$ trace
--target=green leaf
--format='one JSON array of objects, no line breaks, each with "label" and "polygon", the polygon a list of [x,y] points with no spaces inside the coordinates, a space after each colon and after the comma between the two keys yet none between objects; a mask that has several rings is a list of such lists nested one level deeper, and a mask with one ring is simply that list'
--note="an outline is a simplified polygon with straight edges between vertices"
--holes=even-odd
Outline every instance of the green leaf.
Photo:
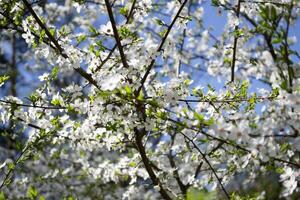
[{"label": "green leaf", "polygon": [[248,103],[248,107],[247,105],[246,110],[254,110],[257,97],[256,96],[256,92],[254,95],[249,98]]},{"label": "green leaf", "polygon": [[160,119],[166,119],[167,115],[167,113],[163,111],[159,110],[156,112],[156,116]]},{"label": "green leaf", "polygon": [[204,121],[204,125],[208,126],[212,126],[214,123],[214,118],[212,117],[208,120]]},{"label": "green leaf", "polygon": [[246,97],[247,95],[248,88],[249,86],[249,82],[246,80],[245,79],[242,83],[240,90],[240,96],[242,97]]},{"label": "green leaf", "polygon": [[91,33],[90,37],[95,37],[99,35],[99,33],[94,27],[90,25],[89,28],[89,32]]},{"label": "green leaf", "polygon": [[212,0],[211,3],[212,6],[216,7],[220,6],[220,0]]},{"label": "green leaf", "polygon": [[230,91],[226,91],[225,98],[225,99],[229,99],[231,96],[231,92]]},{"label": "green leaf", "polygon": [[277,38],[273,38],[272,41],[273,44],[277,44],[283,42],[283,38],[275,37]]},{"label": "green leaf", "polygon": [[197,88],[193,88],[192,90],[192,94],[197,97],[203,97],[204,95],[203,91],[201,90],[203,89]]},{"label": "green leaf", "polygon": [[163,30],[160,32],[159,33],[160,36],[163,37],[164,37],[167,31],[167,29],[166,29],[164,30]]},{"label": "green leaf", "polygon": [[8,170],[14,170],[15,168],[15,164],[13,163],[8,163]]},{"label": "green leaf", "polygon": [[244,35],[244,33],[243,29],[236,29],[238,30],[234,30],[234,36],[236,37],[240,37]]},{"label": "green leaf", "polygon": [[209,84],[207,84],[208,90],[214,92],[216,90]]},{"label": "green leaf", "polygon": [[29,98],[29,100],[33,103],[37,102],[40,98],[39,94],[35,92],[31,94],[30,94],[28,98]]},{"label": "green leaf", "polygon": [[267,19],[268,18],[268,14],[266,8],[267,7],[260,6],[259,9],[260,15],[263,19]]},{"label": "green leaf", "polygon": [[49,31],[52,36],[55,36],[55,29],[53,28],[52,27]]},{"label": "green leaf", "polygon": [[126,7],[122,7],[121,9],[120,7],[119,13],[124,16],[127,16],[129,12],[129,11]]},{"label": "green leaf", "polygon": [[4,192],[0,192],[0,200],[5,200],[6,199],[5,196]]},{"label": "green leaf", "polygon": [[74,127],[73,127],[75,130],[81,126],[81,123],[79,122],[75,122],[74,125]]},{"label": "green leaf", "polygon": [[38,195],[38,191],[37,190],[34,186],[30,186],[27,191],[27,197],[31,199],[36,199]]},{"label": "green leaf", "polygon": [[78,44],[79,44],[85,40],[86,40],[87,36],[84,34],[81,35],[76,38]]},{"label": "green leaf", "polygon": [[125,91],[128,96],[130,96],[132,94],[132,90],[127,84],[124,88]]},{"label": "green leaf", "polygon": [[51,72],[51,78],[53,79],[57,79],[58,74],[59,70],[59,68],[60,67],[57,66],[53,67],[53,68]]},{"label": "green leaf", "polygon": [[285,172],[284,168],[279,168],[281,167],[277,168],[276,167],[276,172],[280,174],[283,174]]},{"label": "green leaf", "polygon": [[95,96],[91,94],[89,96],[90,101],[93,102],[94,102],[95,98]]},{"label": "green leaf", "polygon": [[99,40],[95,42],[100,51],[105,51],[105,47],[103,45],[102,41]]},{"label": "green leaf", "polygon": [[165,25],[165,23],[161,20],[157,18],[155,20],[156,24],[160,25],[161,26]]},{"label": "green leaf", "polygon": [[214,192],[207,192],[202,190],[194,189],[196,188],[192,188],[190,189],[189,189],[187,193],[187,197],[186,200],[215,200],[216,198],[216,193]]},{"label": "green leaf", "polygon": [[223,59],[224,64],[226,64],[230,65],[232,61],[233,60],[229,57],[224,57],[224,61]]},{"label": "green leaf", "polygon": [[138,94],[137,100],[142,101],[144,100],[144,96],[142,91],[140,91],[139,96]]},{"label": "green leaf", "polygon": [[274,6],[271,6],[270,11],[270,17],[274,22],[277,18],[277,14],[276,9]]},{"label": "green leaf", "polygon": [[269,98],[275,98],[279,96],[279,88],[273,88],[271,94],[270,93]]},{"label": "green leaf", "polygon": [[90,45],[88,49],[90,51],[88,52],[94,53],[95,49],[95,47],[92,43],[92,45]]},{"label": "green leaf", "polygon": [[41,44],[42,43],[44,38],[46,34],[45,30],[43,28],[40,32],[39,43]]},{"label": "green leaf", "polygon": [[281,88],[285,90],[288,90],[288,87],[287,80],[286,80],[282,81],[282,83],[280,85]]},{"label": "green leaf", "polygon": [[123,39],[130,38],[134,37],[134,35],[129,28],[125,26],[121,26],[118,30],[118,31],[120,34],[120,38]]},{"label": "green leaf", "polygon": [[186,81],[185,79],[183,83],[187,86],[190,86],[188,85],[192,84],[193,81],[189,79],[186,79]]},{"label": "green leaf", "polygon": [[21,151],[23,148],[23,144],[19,141],[17,139],[15,146],[16,144],[16,150]]},{"label": "green leaf", "polygon": [[9,78],[9,76],[5,75],[1,76],[0,77],[0,88],[4,83],[4,82],[8,80]]},{"label": "green leaf", "polygon": [[286,153],[291,147],[289,143],[284,143],[280,145],[280,151],[284,153]]},{"label": "green leaf", "polygon": [[54,117],[54,118],[50,120],[50,123],[57,128],[61,125],[60,124],[59,117]]},{"label": "green leaf", "polygon": [[39,199],[40,200],[45,200],[45,197],[44,196],[40,196]]},{"label": "green leaf", "polygon": [[51,104],[52,104],[56,106],[60,106],[60,100],[58,99],[52,99]]},{"label": "green leaf", "polygon": [[194,116],[201,124],[204,120],[204,116],[196,112],[194,112]]},{"label": "green leaf", "polygon": [[133,161],[129,162],[128,166],[132,167],[136,167],[137,165],[137,163]]},{"label": "green leaf", "polygon": [[62,26],[59,31],[60,35],[64,35],[63,36],[67,35],[67,33],[66,26]]},{"label": "green leaf", "polygon": [[255,129],[259,126],[254,122],[249,122],[249,127],[253,129]]}]

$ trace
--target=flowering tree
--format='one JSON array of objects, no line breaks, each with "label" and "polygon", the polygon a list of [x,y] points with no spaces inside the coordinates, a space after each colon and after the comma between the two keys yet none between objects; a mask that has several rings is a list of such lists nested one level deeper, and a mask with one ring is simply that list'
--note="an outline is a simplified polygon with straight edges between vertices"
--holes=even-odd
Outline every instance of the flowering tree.
[{"label": "flowering tree", "polygon": [[[0,157],[0,199],[175,199],[276,199],[281,198],[298,199],[300,179],[300,78],[299,74],[300,64],[299,46],[294,32],[300,13],[300,3],[296,0],[215,0],[209,1],[189,0],[72,0],[58,1],[0,0],[1,52],[0,59],[1,63],[0,136],[1,150]],[[216,36],[206,24],[204,14],[210,6],[227,21],[221,36]],[[213,80],[213,84],[206,84],[207,79]]]}]

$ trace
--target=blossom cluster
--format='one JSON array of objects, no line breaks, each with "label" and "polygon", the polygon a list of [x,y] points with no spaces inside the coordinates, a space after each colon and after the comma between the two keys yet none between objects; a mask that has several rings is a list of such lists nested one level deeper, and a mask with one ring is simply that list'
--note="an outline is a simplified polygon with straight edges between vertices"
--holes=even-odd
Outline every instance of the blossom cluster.
[{"label": "blossom cluster", "polygon": [[[211,2],[182,0],[162,1],[144,0],[90,1],[86,0],[39,2],[25,0],[19,1],[4,1],[0,2],[0,26],[6,28],[5,37],[0,37],[0,46],[11,39],[13,63],[8,71],[16,72],[0,77],[0,185],[1,191],[0,195],[12,199],[24,198],[37,199],[199,199],[195,196],[207,195],[217,199],[269,199],[298,197],[300,180],[300,74],[300,63],[297,38],[294,29],[299,20],[300,3],[293,0],[264,1],[216,0]],[[216,16],[227,19],[220,36],[205,21],[211,10],[215,11]],[[277,192],[272,192],[262,182],[280,188]],[[19,94],[9,93],[16,87]],[[2,145],[1,138],[7,143]]]}]

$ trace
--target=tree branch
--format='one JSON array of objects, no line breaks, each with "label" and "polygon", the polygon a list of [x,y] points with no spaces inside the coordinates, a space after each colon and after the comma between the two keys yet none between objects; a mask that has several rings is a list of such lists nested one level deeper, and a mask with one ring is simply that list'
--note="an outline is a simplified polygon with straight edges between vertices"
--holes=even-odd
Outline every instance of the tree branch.
[{"label": "tree branch", "polygon": [[289,59],[289,49],[288,38],[290,25],[290,21],[292,13],[293,5],[293,1],[291,1],[291,5],[288,8],[288,15],[286,21],[287,25],[286,26],[284,37],[284,52],[285,61],[287,65],[288,69],[288,74],[289,86],[289,90],[288,92],[292,93],[293,91],[293,69],[290,64],[291,64],[290,60]]},{"label": "tree branch", "polygon": [[227,198],[228,199],[230,200],[230,196],[223,185],[221,180],[217,174],[215,170],[209,161],[206,157],[205,155],[195,143],[195,142],[186,135],[184,133],[180,132],[188,141],[192,143],[195,149],[197,149],[197,150],[201,155],[205,162],[206,162],[213,173],[218,181],[221,187],[221,188],[225,194]]},{"label": "tree branch", "polygon": [[[37,15],[27,0],[22,0],[24,4],[27,8],[40,27],[44,30],[47,36],[51,41],[59,52],[59,54],[65,58],[69,58],[69,56],[65,53],[64,49],[60,46],[58,42],[50,32]],[[92,78],[93,77],[80,67],[78,68],[72,68],[90,83],[99,89],[99,86],[98,86],[96,81]]]},{"label": "tree branch", "polygon": [[171,137],[171,143],[169,152],[168,157],[170,164],[170,165],[174,170],[174,176],[178,184],[181,191],[185,196],[187,192],[187,190],[189,186],[184,184],[180,178],[178,170],[172,154],[173,150],[172,152],[172,147],[174,144],[176,135],[176,131]]},{"label": "tree branch", "polygon": [[[179,17],[180,14],[184,7],[187,2],[187,0],[184,0],[184,1],[181,5],[177,13],[171,23],[167,30],[167,31],[164,36],[157,50],[157,52],[159,52],[161,51],[164,44],[170,32],[176,21]],[[140,86],[139,87],[135,93],[137,97],[138,96],[141,90],[144,85],[144,84],[147,79],[148,75],[149,75],[152,68],[155,63],[155,59],[156,58],[152,59],[150,64],[147,68],[146,72],[143,77],[142,77]]]},{"label": "tree branch", "polygon": [[[160,190],[159,191],[162,197],[166,200],[172,200],[172,199],[162,185],[162,184],[159,179],[154,172],[152,168],[151,163],[148,157],[147,156],[145,149],[143,145],[142,140],[144,134],[136,128],[134,128],[135,134],[135,142],[137,146],[137,148],[144,164],[145,168],[148,173],[150,178],[154,185],[155,186],[159,186]],[[144,128],[142,131],[145,132]]]},{"label": "tree branch", "polygon": [[[114,45],[114,46],[107,56],[97,68],[95,71],[95,72],[99,71],[102,67],[111,57],[117,47],[117,44]],[[130,11],[127,17],[126,24],[130,23],[130,21],[133,15],[134,7],[135,9],[136,0],[134,0],[131,7]]]},{"label": "tree branch", "polygon": [[56,106],[46,106],[38,105],[22,104],[18,103],[4,100],[0,100],[0,103],[9,104],[13,106],[24,107],[40,108],[45,109],[67,109],[67,107],[59,106],[60,107]]},{"label": "tree branch", "polygon": [[[167,118],[167,120],[175,124],[176,125],[183,126],[184,128],[199,132],[200,130],[201,134],[202,134],[214,140],[222,142],[225,144],[229,145],[236,148],[237,149],[244,151],[248,153],[251,153],[251,150],[247,149],[244,147],[231,141],[227,141],[226,139],[220,138],[209,134],[198,128],[193,126],[188,126],[190,127],[185,126],[183,122],[174,120],[175,119]],[[283,160],[283,159],[271,156],[269,158],[279,162],[285,163],[292,166],[299,168],[300,168],[300,164],[290,161]]]},{"label": "tree branch", "polygon": [[[235,70],[236,56],[237,47],[238,37],[239,37],[238,33],[237,33],[239,29],[239,25],[236,25],[234,31],[234,36],[233,53],[231,67],[231,82],[234,82],[235,76],[235,72],[234,74]],[[242,1],[238,0],[237,8],[236,17],[239,18],[240,12],[241,2]]]},{"label": "tree branch", "polygon": [[125,68],[129,68],[129,66],[127,62],[125,54],[123,50],[122,43],[121,45],[121,40],[116,26],[116,22],[115,22],[111,6],[109,2],[109,0],[105,0],[105,2],[108,13],[112,27],[114,33],[114,37],[116,41],[117,46],[120,54],[122,63]]}]

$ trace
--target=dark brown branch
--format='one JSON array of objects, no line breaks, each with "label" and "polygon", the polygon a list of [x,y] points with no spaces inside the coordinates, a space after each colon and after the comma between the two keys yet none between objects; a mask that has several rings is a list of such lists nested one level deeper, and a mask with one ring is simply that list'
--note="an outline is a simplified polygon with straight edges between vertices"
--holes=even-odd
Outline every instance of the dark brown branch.
[{"label": "dark brown branch", "polygon": [[[182,36],[182,40],[180,45],[180,49],[179,53],[182,55],[183,54],[184,46],[186,35],[186,29],[184,29]],[[181,59],[179,61],[177,70],[176,75],[179,76],[180,74],[182,62]],[[191,2],[190,1],[188,8],[188,15],[190,15],[190,10],[193,3]]]},{"label": "dark brown branch", "polygon": [[198,175],[201,171],[201,170],[203,163],[204,162],[199,162],[201,163],[197,166],[194,176],[195,180],[196,179]]},{"label": "dark brown branch", "polygon": [[[288,56],[289,53],[287,40],[289,29],[290,24],[289,20],[291,17],[291,11],[294,6],[292,1],[290,5],[286,4],[281,4],[272,3],[275,5],[279,6],[283,6],[287,7],[288,11],[288,15],[287,26],[285,31],[284,50],[284,58],[286,63],[288,67],[288,77],[289,87],[288,92],[292,92],[293,80],[293,69],[290,65],[290,62]],[[274,61],[278,60],[277,59],[277,55],[275,51],[275,49],[272,43],[272,35],[273,34],[269,35],[266,33],[262,33],[263,36],[265,40],[270,53]],[[240,14],[251,24],[256,28],[258,27],[258,26],[254,20],[249,17],[246,13],[242,12]],[[279,70],[281,77],[285,79],[286,80],[285,76],[282,70],[278,64],[276,64],[276,66]],[[237,14],[238,13],[237,9],[231,8],[229,8],[231,7],[226,5],[222,5],[225,9],[232,10]],[[278,20],[275,25],[277,27],[280,21],[280,20]],[[273,2],[259,2],[262,3],[271,3]]]},{"label": "dark brown branch", "polygon": [[[107,56],[101,63],[97,68],[95,71],[96,72],[100,70],[109,59],[110,59],[114,52],[117,47],[117,44],[114,45],[114,46]],[[130,11],[127,17],[126,24],[130,23],[130,21],[133,16],[134,8],[135,8],[136,0],[134,0],[131,7]]]},{"label": "dark brown branch", "polygon": [[186,195],[188,187],[188,185],[186,185],[181,181],[177,167],[172,154],[172,147],[174,144],[176,135],[176,131],[171,137],[171,143],[169,152],[168,157],[170,164],[170,165],[174,170],[174,176],[178,184],[181,191],[184,195]]},{"label": "dark brown branch", "polygon": [[[263,36],[269,49],[270,54],[271,54],[274,61],[277,59],[277,55],[276,54],[273,46],[271,40],[270,36],[264,33],[262,33]],[[257,23],[252,19],[245,13],[244,12],[240,12],[240,15],[244,17],[248,22],[256,28],[258,27]],[[232,8],[232,5],[228,3],[226,4],[221,4],[221,6],[222,6],[227,10],[231,10],[235,12],[237,15],[237,9]]]},{"label": "dark brown branch", "polygon": [[222,181],[217,174],[215,170],[209,161],[206,157],[205,155],[195,143],[195,142],[186,135],[185,134],[181,132],[181,133],[188,141],[192,143],[195,149],[200,153],[202,157],[209,167],[215,176],[219,183],[224,193],[228,200],[229,198],[230,200],[230,196],[226,190],[222,183]]},{"label": "dark brown branch", "polygon": [[210,151],[207,155],[210,156],[211,155],[216,151],[221,148],[224,143],[225,142],[219,142],[219,144]]},{"label": "dark brown branch", "polygon": [[290,64],[291,64],[289,58],[289,49],[288,38],[290,25],[290,21],[292,13],[293,5],[293,1],[291,1],[291,5],[288,8],[288,17],[287,15],[286,24],[287,22],[284,38],[284,58],[288,68],[288,74],[289,86],[289,90],[288,92],[292,93],[293,91],[293,69]]},{"label": "dark brown branch", "polygon": [[[198,132],[200,131],[203,135],[207,136],[207,137],[220,142],[224,142],[223,143],[236,148],[237,149],[247,152],[247,153],[251,153],[251,151],[244,147],[231,141],[228,141],[224,139],[211,135],[205,132],[203,131],[205,130],[199,130],[199,128],[192,126],[186,127],[183,122],[174,120],[175,119],[167,118],[167,120],[177,125],[183,126],[188,129]],[[300,164],[293,162],[284,160],[280,158],[270,156],[269,158],[274,160],[277,161],[285,163],[295,167],[300,168]]]},{"label": "dark brown branch", "polygon": [[159,179],[154,172],[151,165],[151,162],[147,156],[145,149],[143,145],[142,140],[145,130],[140,131],[136,128],[134,129],[135,133],[135,142],[137,146],[137,148],[144,164],[146,170],[149,175],[150,178],[154,185],[155,186],[159,186],[160,190],[159,191],[162,197],[167,200],[172,200],[172,199],[162,185],[162,184]]},{"label": "dark brown branch", "polygon": [[109,0],[105,0],[105,2],[107,10],[112,27],[114,33],[114,37],[116,41],[117,46],[120,54],[122,63],[125,68],[129,68],[129,66],[127,62],[125,52],[124,54],[123,48],[122,46],[120,37],[117,29],[115,20],[113,14],[113,13]]},{"label": "dark brown branch", "polygon": [[[65,53],[64,49],[60,46],[58,42],[55,38],[50,32],[34,11],[31,6],[27,0],[22,0],[24,4],[27,8],[40,27],[44,30],[46,34],[49,39],[54,45],[58,51],[60,55],[64,57],[65,58],[69,58],[67,54]],[[99,88],[96,81],[92,78],[93,77],[80,67],[78,68],[73,68],[73,69],[89,82],[97,88]]]},{"label": "dark brown branch", "polygon": [[[234,37],[233,52],[231,66],[231,82],[234,82],[235,76],[234,78],[235,74],[235,68],[236,58],[237,44],[239,35],[238,33],[239,27],[237,24],[234,29]],[[241,2],[242,1],[238,0],[237,8],[236,17],[239,18],[240,12]]]},{"label": "dark brown branch", "polygon": [[95,72],[99,71],[104,65],[111,57],[117,47],[117,45],[114,45],[114,46],[107,56],[96,69]]},{"label": "dark brown branch", "polygon": [[11,82],[10,89],[10,94],[13,96],[17,96],[16,86],[17,82],[18,68],[17,70],[16,61],[16,53],[17,55],[16,48],[16,37],[14,33],[12,36],[12,59],[11,63],[10,80],[10,84]]},{"label": "dark brown branch", "polygon": [[[159,52],[161,51],[164,44],[171,30],[183,9],[185,5],[187,2],[187,0],[184,0],[180,7],[178,11],[168,28],[157,50],[157,52]],[[147,79],[148,75],[149,75],[151,70],[155,63],[155,59],[156,58],[152,59],[149,66],[148,66],[146,71],[143,77],[142,77],[140,85],[136,92],[135,91],[136,96],[138,96],[140,92],[143,87],[145,82]]]},{"label": "dark brown branch", "polygon": [[0,186],[0,191],[3,188],[10,177],[15,169],[16,166],[20,161],[24,154],[28,151],[30,146],[28,145],[26,145],[25,148],[24,147],[20,154],[17,158],[13,163],[14,167],[10,168],[9,170],[6,174],[3,181],[2,182]]},{"label": "dark brown branch", "polygon": [[250,1],[241,0],[242,3],[246,3],[259,4],[272,4],[278,6],[288,6],[288,4],[278,2],[270,1],[254,1],[248,2]]},{"label": "dark brown branch", "polygon": [[13,106],[24,107],[40,108],[45,109],[67,109],[67,107],[59,106],[61,107],[55,106],[56,107],[52,106],[46,106],[38,105],[22,104],[18,103],[4,100],[0,100],[0,103],[9,104]]},{"label": "dark brown branch", "polygon": [[18,120],[25,123],[26,125],[32,128],[39,130],[44,130],[44,129],[36,125],[31,123],[27,123],[22,119],[18,117],[17,118]]},{"label": "dark brown branch", "polygon": [[[178,99],[179,102],[195,103],[199,102],[208,103],[224,103],[241,102],[247,102],[251,99],[249,98],[232,99],[223,99],[211,100],[207,99],[203,98],[205,99]],[[255,100],[261,100],[259,101],[270,100],[274,100],[274,97],[256,97]]]},{"label": "dark brown branch", "polygon": [[[201,133],[202,134],[209,138],[217,141],[222,142],[228,145],[235,147],[237,149],[242,150],[246,152],[251,153],[251,151],[239,145],[232,142],[226,140],[222,138],[217,137],[209,134],[203,131],[204,130],[199,130],[199,128],[192,126],[188,127],[185,127],[185,128],[195,131],[199,132],[200,131]],[[167,118],[167,120],[175,124],[184,126],[184,125],[181,121],[177,121],[173,119],[169,118]]]}]

